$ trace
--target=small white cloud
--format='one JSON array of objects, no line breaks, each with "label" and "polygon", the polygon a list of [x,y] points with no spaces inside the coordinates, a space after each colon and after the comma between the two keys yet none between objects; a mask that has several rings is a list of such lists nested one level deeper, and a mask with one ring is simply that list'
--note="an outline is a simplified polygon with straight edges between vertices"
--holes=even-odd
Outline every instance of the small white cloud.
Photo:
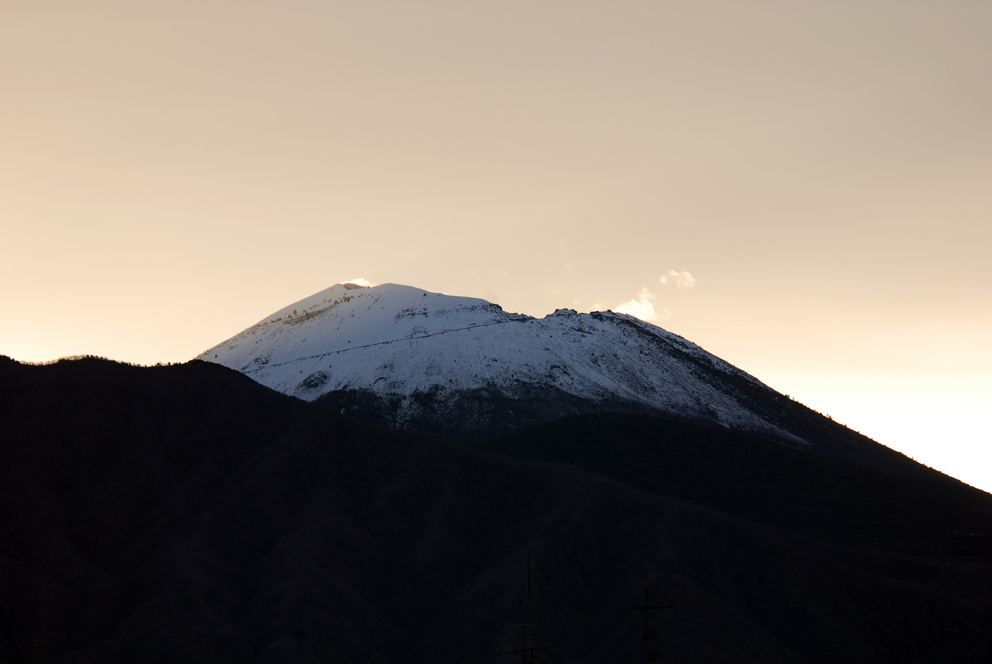
[{"label": "small white cloud", "polygon": [[368,280],[364,278],[355,278],[344,283],[353,284],[364,287],[371,287],[375,285]]},{"label": "small white cloud", "polygon": [[615,307],[614,311],[634,316],[645,321],[654,321],[660,318],[668,318],[671,314],[668,310],[663,308],[656,310],[653,301],[656,296],[644,286],[638,295],[637,299],[632,299]]},{"label": "small white cloud", "polygon": [[678,272],[670,269],[668,273],[660,277],[660,282],[664,285],[673,284],[682,289],[690,289],[694,287],[696,283],[696,279],[689,272],[685,271]]}]

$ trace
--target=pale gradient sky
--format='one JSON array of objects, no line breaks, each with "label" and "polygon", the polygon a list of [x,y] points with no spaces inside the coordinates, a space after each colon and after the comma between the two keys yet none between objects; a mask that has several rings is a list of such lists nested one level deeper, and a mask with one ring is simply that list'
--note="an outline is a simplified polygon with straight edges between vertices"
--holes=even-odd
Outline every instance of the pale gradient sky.
[{"label": "pale gradient sky", "polygon": [[[992,4],[986,0],[781,2],[455,2],[183,1],[101,2],[4,0],[0,5],[0,353],[32,362],[85,352],[133,362],[184,361],[289,303],[354,276],[491,299],[509,310],[541,316],[558,308],[612,309],[645,293],[661,324],[835,419],[968,482],[992,491],[992,89]],[[695,287],[680,287],[670,273],[692,273]]]}]

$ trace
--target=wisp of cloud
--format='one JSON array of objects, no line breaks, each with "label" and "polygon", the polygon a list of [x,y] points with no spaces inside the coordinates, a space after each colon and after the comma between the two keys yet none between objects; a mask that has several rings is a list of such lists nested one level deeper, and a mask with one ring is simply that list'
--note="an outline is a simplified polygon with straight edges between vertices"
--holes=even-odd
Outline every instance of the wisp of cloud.
[{"label": "wisp of cloud", "polygon": [[615,311],[619,313],[629,314],[645,321],[654,321],[660,318],[668,318],[671,314],[667,309],[663,308],[656,310],[653,303],[656,295],[644,286],[639,293],[637,299],[632,299],[615,307]]},{"label": "wisp of cloud", "polygon": [[681,289],[690,289],[694,287],[696,283],[696,279],[687,271],[678,272],[674,270],[670,270],[667,274],[661,276],[660,281],[662,285],[674,284]]}]

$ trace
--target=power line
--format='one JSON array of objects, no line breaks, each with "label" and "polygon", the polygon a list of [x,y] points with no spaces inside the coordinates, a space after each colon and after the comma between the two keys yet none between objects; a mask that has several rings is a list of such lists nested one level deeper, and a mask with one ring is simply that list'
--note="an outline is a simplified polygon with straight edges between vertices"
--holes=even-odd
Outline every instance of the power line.
[{"label": "power line", "polygon": [[647,570],[644,571],[644,605],[635,605],[624,599],[624,601],[632,606],[622,608],[629,610],[643,611],[645,618],[645,626],[642,635],[645,645],[645,664],[649,664],[660,661],[662,656],[660,651],[652,648],[652,641],[658,638],[659,632],[651,628],[652,611],[659,610],[677,610],[677,607],[664,605],[651,605],[649,598],[648,575]]}]

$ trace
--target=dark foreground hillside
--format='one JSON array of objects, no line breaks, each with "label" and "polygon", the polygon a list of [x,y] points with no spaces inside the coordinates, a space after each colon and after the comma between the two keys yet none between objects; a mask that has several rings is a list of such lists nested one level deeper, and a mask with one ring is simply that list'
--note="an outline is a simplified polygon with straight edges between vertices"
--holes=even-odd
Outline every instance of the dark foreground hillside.
[{"label": "dark foreground hillside", "polygon": [[898,552],[988,561],[992,546],[992,495],[918,464],[912,473],[892,474],[799,450],[745,432],[648,415],[603,413],[571,417],[529,428],[486,444],[482,449],[522,459],[569,464],[612,478],[631,487],[739,515],[755,521],[847,545],[864,545]]},{"label": "dark foreground hillside", "polygon": [[758,515],[709,508],[635,489],[573,467],[517,460],[338,418],[324,409],[276,394],[233,372],[205,363],[140,369],[92,359],[35,368],[0,359],[0,662],[487,662],[507,660],[500,653],[518,648],[526,612],[524,551],[532,550],[535,634],[540,643],[558,646],[541,654],[548,664],[643,661],[642,622],[619,598],[642,599],[644,570],[648,570],[653,602],[678,606],[656,621],[666,662],[985,662],[992,658],[992,557],[979,546],[962,555],[906,553],[823,538],[752,520]]}]

